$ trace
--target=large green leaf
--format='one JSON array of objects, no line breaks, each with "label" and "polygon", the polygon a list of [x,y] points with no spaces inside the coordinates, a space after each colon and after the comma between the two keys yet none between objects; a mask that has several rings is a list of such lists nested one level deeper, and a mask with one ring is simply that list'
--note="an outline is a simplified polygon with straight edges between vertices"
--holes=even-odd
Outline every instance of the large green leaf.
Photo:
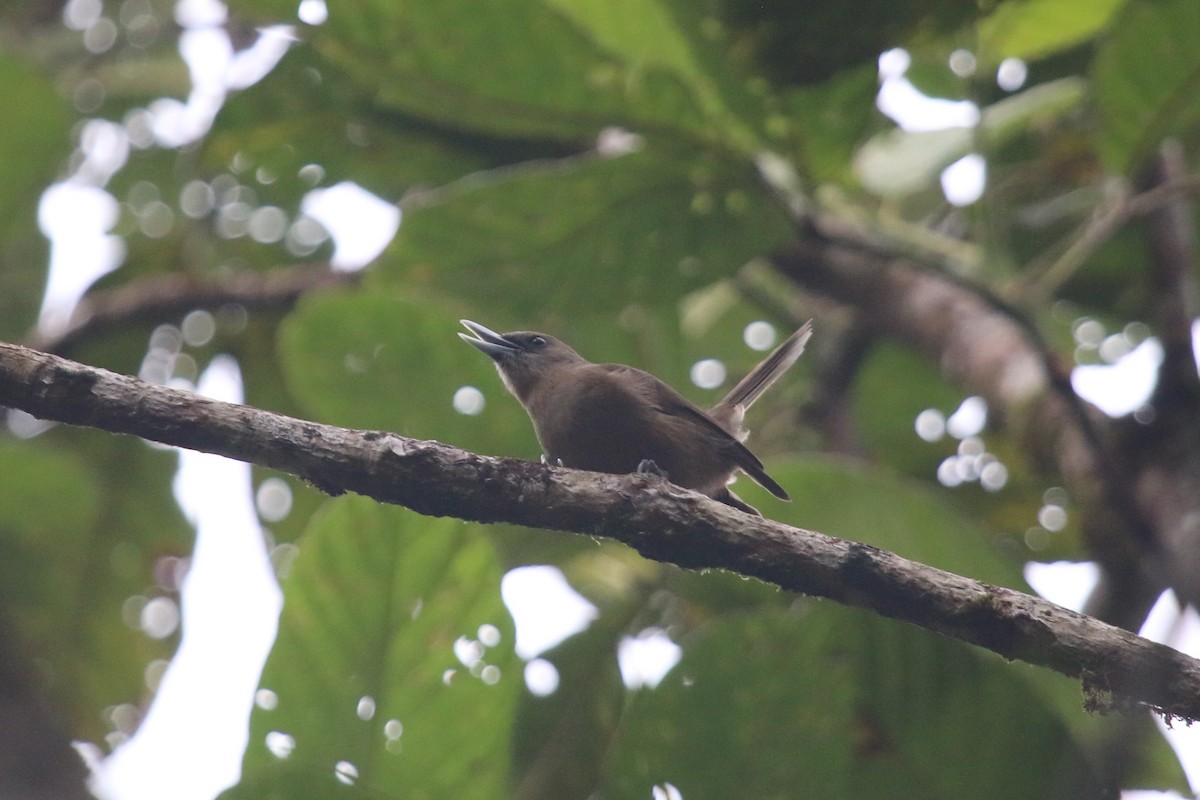
[{"label": "large green leaf", "polygon": [[[962,644],[896,622],[845,609],[838,609],[841,644],[851,654],[859,697],[859,730],[868,744],[859,751],[855,796],[896,796],[905,793],[907,786],[924,785],[922,796],[952,798],[968,796],[983,798],[1101,796],[1095,773],[1054,706],[1023,679],[1030,667],[1012,664]],[[997,759],[986,743],[1004,741],[1006,757]],[[1059,688],[1077,698],[1075,687],[1062,683]],[[1076,716],[1086,715],[1077,705]]]},{"label": "large green leaf", "polygon": [[[1068,682],[1034,688],[1023,680],[1019,669],[965,646],[857,611],[822,603],[806,615],[763,610],[724,618],[685,643],[685,657],[657,690],[637,696],[622,724],[621,743],[606,773],[614,797],[635,797],[666,781],[677,786],[685,797],[791,796],[788,788],[803,784],[820,797],[890,796],[915,790],[925,797],[958,797],[969,791],[989,797],[1040,796],[1070,780],[1092,780],[1061,715],[1066,696],[1077,700],[1077,689]],[[994,549],[990,538],[928,490],[878,469],[828,456],[769,463],[770,473],[794,495],[791,507],[772,501],[758,488],[739,483],[738,491],[775,519],[874,544],[939,567],[1000,584],[1024,588],[1019,567]],[[996,738],[1022,750],[1012,757],[1030,767],[1012,776],[970,736],[984,720]],[[1021,736],[1026,727],[1037,730],[1036,737]]]},{"label": "large green leaf", "polygon": [[910,475],[926,478],[931,477],[946,452],[946,447],[927,443],[916,436],[915,423],[918,414],[930,407],[948,415],[963,401],[962,392],[948,384],[935,365],[912,350],[887,342],[878,342],[867,357],[856,377],[852,393],[853,413],[866,450],[889,466]]},{"label": "large green leaf", "polygon": [[[579,141],[591,139],[601,128],[615,124],[683,132],[692,138],[733,144],[745,153],[754,149],[753,126],[731,108],[750,99],[713,53],[712,28],[689,6],[657,0],[625,0],[617,4],[570,0],[448,0],[434,4],[372,0],[357,4],[352,14],[335,8],[324,25],[307,31],[308,46],[363,86],[371,86],[377,104],[441,127],[472,130],[492,135]],[[242,13],[287,20],[294,12],[294,4],[270,0],[240,3]]]},{"label": "large green leaf", "polygon": [[0,55],[0,96],[5,97],[6,121],[0,128],[0,339],[18,340],[34,323],[45,284],[45,243],[36,227],[38,200],[69,153],[71,120],[65,104],[51,81],[10,57]]},{"label": "large green leaf", "polygon": [[297,46],[263,81],[233,96],[224,106],[203,146],[210,169],[225,169],[236,160],[241,168],[262,169],[279,179],[269,187],[255,187],[278,195],[280,188],[297,193],[288,207],[298,207],[300,195],[314,184],[298,177],[307,165],[319,165],[326,184],[350,179],[382,197],[397,199],[412,186],[439,184],[522,155],[505,151],[497,142],[440,136],[389,109],[381,107],[372,98],[372,89],[326,61],[310,46]]},{"label": "large green leaf", "polygon": [[611,319],[631,305],[673,306],[685,293],[727,275],[751,257],[768,253],[793,233],[789,221],[749,165],[697,151],[668,152],[648,151],[616,158],[592,158],[531,166],[454,185],[408,204],[398,237],[383,260],[381,279],[393,285],[428,285],[480,307],[501,307],[511,314],[532,319],[540,309],[552,308],[566,317],[601,314]]},{"label": "large green leaf", "polygon": [[100,488],[95,476],[70,454],[24,442],[0,440],[0,492],[0,585],[7,608],[22,611],[12,617],[24,635],[48,645],[73,609],[74,592],[69,589],[70,578],[79,574],[86,549],[86,534],[96,522],[100,507]]},{"label": "large green leaf", "polygon": [[[405,297],[389,291],[347,290],[308,297],[281,327],[279,347],[288,384],[294,398],[316,419],[334,424],[391,431],[416,438],[433,439],[501,455],[537,456],[536,440],[523,410],[504,390],[489,359],[459,339],[457,316],[440,304]],[[457,390],[470,385],[483,392],[486,404],[481,415],[458,414],[451,405]]]},{"label": "large green leaf", "polygon": [[[1063,788],[1087,786],[1094,778],[1062,720],[1006,664],[949,640],[850,609],[823,604],[804,613],[776,611],[723,619],[688,644],[683,658],[657,689],[638,693],[622,722],[622,732],[607,770],[606,798],[646,797],[652,786],[671,783],[687,798],[811,796],[825,798],[916,796],[926,798],[1062,796]],[[990,744],[1003,740],[1006,758],[997,759]]]},{"label": "large green leaf", "polygon": [[285,604],[278,637],[260,683],[273,699],[254,710],[241,784],[225,796],[233,798],[317,798],[337,796],[416,798],[493,798],[503,796],[507,788],[509,735],[516,696],[522,685],[520,664],[513,653],[514,629],[499,596],[500,570],[488,540],[457,520],[430,520],[358,496],[331,501],[300,542],[300,553],[284,586]]},{"label": "large green leaf", "polygon": [[1102,44],[1094,65],[1094,89],[1101,120],[1099,139],[1101,153],[1111,168],[1120,172],[1130,171],[1166,137],[1188,131],[1194,135],[1196,123],[1200,121],[1200,49],[1195,45],[1200,39],[1200,5],[1192,0],[1134,0],[1127,3],[1113,22],[1111,33]]},{"label": "large green leaf", "polygon": [[1019,565],[995,548],[989,535],[944,500],[915,481],[897,476],[889,471],[839,457],[816,455],[768,462],[769,473],[788,490],[794,500],[789,505],[770,499],[768,494],[747,480],[739,481],[735,490],[771,518],[796,526],[880,547],[932,566],[991,583],[1022,589],[1026,588]]},{"label": "large green leaf", "polygon": [[1051,55],[1084,42],[1096,36],[1126,0],[1009,0],[996,6],[992,12],[978,22],[977,31],[979,39],[978,55],[988,67],[1006,58],[1033,60]]},{"label": "large green leaf", "polygon": [[0,193],[0,219],[11,220],[23,206],[29,208],[31,198],[36,196],[54,176],[54,172],[68,154],[70,121],[67,108],[51,81],[33,71],[25,64],[7,57],[0,57],[0,87],[6,100],[9,116],[0,131]]},{"label": "large green leaf", "polygon": [[137,439],[118,438],[94,431],[60,428],[34,441],[0,443],[0,556],[0,597],[9,623],[20,639],[22,651],[38,658],[47,679],[43,688],[79,738],[100,742],[111,729],[99,709],[146,700],[144,671],[151,659],[168,657],[175,639],[150,639],[126,613],[130,602],[143,603],[150,597],[172,595],[172,589],[154,585],[155,565],[165,555],[184,555],[183,523],[169,492],[173,454],[151,449]]},{"label": "large green leaf", "polygon": [[844,675],[844,659],[834,651],[841,634],[831,617],[799,618],[773,611],[722,620],[687,646],[682,660],[655,690],[638,692],[622,721],[622,730],[611,755],[601,796],[613,798],[649,797],[653,786],[674,785],[685,798],[791,797],[801,790],[805,796],[828,798],[847,797],[854,744],[855,683]]},{"label": "large green leaf", "polygon": [[[755,92],[747,91],[747,78],[732,68],[727,52],[727,34],[717,15],[718,5],[681,0],[544,0],[546,5],[557,10],[587,30],[591,39],[606,52],[616,54],[634,77],[660,70],[687,86],[707,122],[701,136],[708,138],[717,132],[722,143],[746,154],[754,153],[761,147],[759,134],[755,129],[762,120],[765,105]],[[658,109],[640,109],[637,100],[631,97],[629,103],[639,114],[658,113]],[[674,120],[666,118],[670,128],[681,127]]]},{"label": "large green leaf", "polygon": [[791,91],[783,97],[790,126],[796,128],[799,153],[796,157],[801,172],[813,180],[850,184],[854,179],[851,169],[854,150],[867,135],[882,124],[873,104],[878,91],[878,67],[871,64],[840,73],[827,81]]}]

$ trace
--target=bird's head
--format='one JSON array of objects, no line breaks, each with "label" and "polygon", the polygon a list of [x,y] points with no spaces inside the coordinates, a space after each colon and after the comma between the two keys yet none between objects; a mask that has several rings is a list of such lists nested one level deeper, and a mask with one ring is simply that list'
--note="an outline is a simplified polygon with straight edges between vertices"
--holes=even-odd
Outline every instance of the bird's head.
[{"label": "bird's head", "polygon": [[548,334],[526,331],[522,331],[500,334],[478,323],[468,320],[459,320],[471,334],[459,333],[460,338],[477,348],[493,360],[506,387],[521,401],[525,402],[537,384],[551,375],[557,370],[587,362],[577,352],[560,340]]}]

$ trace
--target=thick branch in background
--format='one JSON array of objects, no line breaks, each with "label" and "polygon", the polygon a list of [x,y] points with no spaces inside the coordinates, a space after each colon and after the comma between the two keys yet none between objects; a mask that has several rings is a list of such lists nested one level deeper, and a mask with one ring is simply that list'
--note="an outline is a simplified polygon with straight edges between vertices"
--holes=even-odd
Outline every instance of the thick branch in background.
[{"label": "thick branch in background", "polygon": [[[1120,427],[1122,447],[1136,467],[1132,472],[1147,517],[1153,522],[1158,539],[1172,556],[1168,563],[1170,581],[1182,599],[1200,607],[1200,451],[1200,381],[1192,339],[1192,327],[1200,306],[1196,282],[1197,257],[1192,198],[1186,193],[1176,193],[1146,215],[1143,224],[1149,252],[1147,270],[1155,299],[1150,321],[1163,347],[1163,359],[1150,403],[1152,414],[1144,423],[1129,419]],[[1188,178],[1182,152],[1177,142],[1165,142],[1141,179],[1147,193],[1182,183]]]},{"label": "thick branch in background", "polygon": [[[1192,324],[1200,312],[1200,299],[1197,295],[1195,272],[1197,265],[1192,203],[1188,195],[1181,193],[1169,197],[1167,201],[1145,215],[1145,225],[1150,254],[1148,267],[1154,298],[1154,327],[1163,346],[1164,357],[1156,390],[1156,407],[1181,405],[1184,412],[1194,416],[1200,408],[1200,380],[1192,344]],[[1165,143],[1142,178],[1143,187],[1148,191],[1181,183],[1186,179],[1186,164],[1179,143],[1172,140]]]},{"label": "thick branch in background", "polygon": [[140,323],[157,324],[168,318],[181,316],[194,309],[235,304],[248,310],[265,309],[287,310],[304,294],[313,291],[358,283],[362,276],[357,272],[334,271],[328,264],[306,264],[261,271],[244,271],[216,277],[198,277],[182,273],[172,273],[137,279],[114,289],[91,292],[80,302],[64,330],[46,332],[36,331],[27,338],[29,345],[44,351],[68,355],[78,343],[103,333]]},{"label": "thick branch in background", "polygon": [[1024,321],[991,298],[941,272],[879,251],[849,234],[828,231],[799,238],[773,258],[776,267],[802,287],[854,307],[863,323],[880,333],[912,347],[936,363],[953,382],[987,400],[991,417],[1018,437],[1037,464],[1061,476],[1084,515],[1084,534],[1105,575],[1104,599],[1089,606],[1096,614],[1123,627],[1136,629],[1169,580],[1155,531],[1145,511],[1154,499],[1139,493],[1136,478],[1128,473],[1129,460],[1115,453],[1105,417],[1074,395],[1067,371]]},{"label": "thick branch in background", "polygon": [[220,402],[83,365],[23,347],[0,343],[0,403],[46,419],[93,427],[238,459],[294,474],[333,494],[351,491],[426,514],[482,522],[504,522],[613,538],[654,559],[693,569],[720,568],[768,581],[788,590],[823,597],[870,610],[984,647],[1005,656],[1082,678],[1087,696],[1100,706],[1114,696],[1120,704],[1143,703],[1171,716],[1200,720],[1200,661],[1121,629],[1029,595],[939,570],[873,547],[746,515],[711,499],[645,475],[618,476],[546,467],[532,462],[484,457],[431,441],[419,441],[384,432],[351,430],[292,418],[246,406]]}]

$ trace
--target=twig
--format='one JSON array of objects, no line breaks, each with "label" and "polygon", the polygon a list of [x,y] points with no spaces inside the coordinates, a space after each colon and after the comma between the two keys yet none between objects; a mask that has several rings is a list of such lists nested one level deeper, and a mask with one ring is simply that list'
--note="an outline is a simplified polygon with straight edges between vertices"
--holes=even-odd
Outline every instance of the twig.
[{"label": "twig", "polygon": [[1049,264],[1031,265],[1022,270],[1022,278],[1018,281],[1026,288],[1014,290],[1010,293],[1026,299],[1048,297],[1075,274],[1100,247],[1131,220],[1154,213],[1183,196],[1200,192],[1200,176],[1178,176],[1131,197],[1123,196],[1100,208],[1097,214],[1081,225],[1063,252]]}]

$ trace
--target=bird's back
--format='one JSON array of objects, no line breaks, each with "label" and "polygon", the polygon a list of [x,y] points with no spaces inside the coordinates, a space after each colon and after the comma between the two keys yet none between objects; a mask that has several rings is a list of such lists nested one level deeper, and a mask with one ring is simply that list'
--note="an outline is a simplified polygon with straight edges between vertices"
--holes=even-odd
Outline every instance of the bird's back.
[{"label": "bird's back", "polygon": [[717,423],[665,383],[644,371],[623,365],[582,363],[545,382],[529,399],[530,411],[539,439],[548,455],[569,467],[612,473],[634,472],[644,460],[653,461],[675,484],[713,495],[722,492],[735,469],[742,468],[776,495],[786,496],[782,489],[764,472],[760,461]]}]

